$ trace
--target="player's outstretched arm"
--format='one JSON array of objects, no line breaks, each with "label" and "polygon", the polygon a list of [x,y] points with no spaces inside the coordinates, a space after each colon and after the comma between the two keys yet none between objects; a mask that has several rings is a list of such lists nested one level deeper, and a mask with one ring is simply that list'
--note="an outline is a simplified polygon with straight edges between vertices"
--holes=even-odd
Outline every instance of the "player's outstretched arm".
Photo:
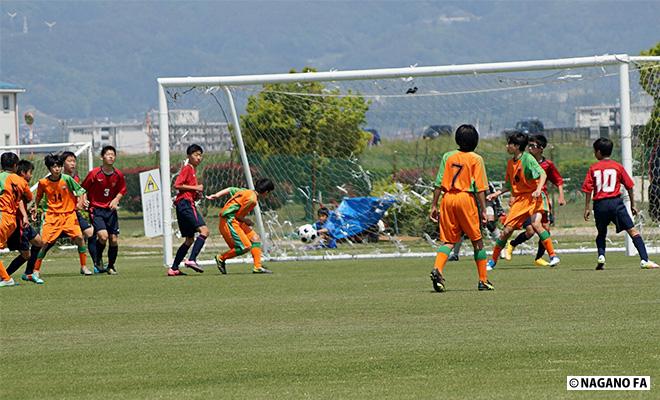
[{"label": "player's outstretched arm", "polygon": [[210,200],[214,200],[219,198],[229,193],[230,192],[230,188],[224,188],[218,192],[211,195],[207,195],[206,198],[206,199]]}]

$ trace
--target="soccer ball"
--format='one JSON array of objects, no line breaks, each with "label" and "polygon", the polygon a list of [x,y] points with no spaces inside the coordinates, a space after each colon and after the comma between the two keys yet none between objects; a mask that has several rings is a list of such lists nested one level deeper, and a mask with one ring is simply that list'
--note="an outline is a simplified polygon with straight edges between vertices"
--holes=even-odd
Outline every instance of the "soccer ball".
[{"label": "soccer ball", "polygon": [[307,225],[300,226],[298,229],[298,235],[300,239],[303,243],[310,243],[314,241],[317,237],[318,236],[317,232],[311,224],[305,224]]}]

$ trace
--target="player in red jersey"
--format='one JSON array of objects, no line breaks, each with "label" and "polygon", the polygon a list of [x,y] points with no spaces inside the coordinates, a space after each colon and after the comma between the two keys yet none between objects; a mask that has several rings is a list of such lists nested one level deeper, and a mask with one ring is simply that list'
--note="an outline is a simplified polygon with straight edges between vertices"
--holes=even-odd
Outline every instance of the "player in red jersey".
[{"label": "player in red jersey", "polygon": [[620,189],[622,184],[627,190],[633,215],[638,215],[635,207],[633,187],[634,182],[621,164],[610,159],[614,143],[608,138],[598,138],[593,145],[595,157],[599,160],[589,168],[581,190],[586,193],[584,217],[586,222],[589,218],[591,213],[590,204],[593,195],[593,212],[598,233],[596,240],[598,255],[596,270],[604,270],[607,228],[612,221],[615,225],[617,233],[625,229],[630,236],[638,252],[640,259],[640,268],[645,269],[658,269],[659,265],[649,260],[646,248],[643,239],[635,227],[631,217],[623,202]]},{"label": "player in red jersey", "polygon": [[[117,274],[115,263],[117,258],[119,228],[117,210],[120,200],[127,192],[125,179],[122,173],[114,167],[116,156],[116,149],[112,146],[104,146],[101,152],[102,165],[89,172],[82,184],[88,195],[90,216],[97,238],[97,251],[94,260],[96,272],[106,272],[112,275]],[[110,244],[108,251],[108,264],[107,269],[103,269],[102,255],[109,240]]]},{"label": "player in red jersey", "polygon": [[[542,190],[548,200],[549,211],[542,216],[542,224],[544,229],[550,231],[550,225],[554,223],[553,205],[550,201],[547,185],[548,181],[554,184],[557,188],[559,192],[558,202],[561,207],[566,204],[563,187],[563,179],[553,162],[544,157],[543,152],[548,143],[547,138],[541,134],[531,136],[527,148],[529,153],[535,157],[541,167],[546,173],[547,177],[546,184],[544,184]],[[531,225],[531,219],[528,219],[523,225],[525,231],[521,232],[518,236],[507,245],[504,255],[507,260],[511,259],[514,248],[531,238],[535,233]],[[539,240],[535,260],[536,266],[547,266],[550,264],[542,258],[546,250],[543,242]]]}]

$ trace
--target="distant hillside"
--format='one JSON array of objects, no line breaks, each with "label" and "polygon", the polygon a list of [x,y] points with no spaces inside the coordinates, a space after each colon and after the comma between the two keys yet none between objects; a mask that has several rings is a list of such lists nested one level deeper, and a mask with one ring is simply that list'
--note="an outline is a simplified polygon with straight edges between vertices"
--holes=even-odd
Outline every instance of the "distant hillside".
[{"label": "distant hillside", "polygon": [[[660,41],[658,26],[660,2],[349,2],[174,2],[166,1],[134,2],[64,2],[3,1],[0,5],[0,78],[27,87],[22,103],[59,118],[133,117],[157,106],[155,78],[161,76],[218,75],[282,72],[308,65],[324,70],[406,66],[412,64],[433,65],[591,55],[616,52],[636,54]],[[23,33],[25,20],[28,33]]]}]

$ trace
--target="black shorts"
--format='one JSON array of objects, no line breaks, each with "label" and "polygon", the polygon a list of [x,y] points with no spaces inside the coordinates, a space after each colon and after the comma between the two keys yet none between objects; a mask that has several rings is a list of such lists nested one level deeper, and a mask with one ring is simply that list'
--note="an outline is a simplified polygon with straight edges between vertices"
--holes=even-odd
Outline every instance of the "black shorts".
[{"label": "black shorts", "polygon": [[83,232],[92,226],[83,216],[80,211],[76,211],[78,222],[78,223],[80,227]]},{"label": "black shorts", "polygon": [[35,229],[30,226],[26,228],[21,228],[19,225],[14,231],[8,240],[7,247],[12,251],[26,251],[30,249],[30,241],[36,237],[38,233]]},{"label": "black shorts", "polygon": [[611,223],[615,224],[617,233],[634,227],[633,221],[625,206],[621,197],[617,197],[593,201],[593,205],[594,215],[596,226],[599,232],[606,231],[609,224]]},{"label": "black shorts", "polygon": [[90,218],[95,232],[106,230],[108,234],[117,235],[120,233],[119,228],[117,211],[107,208],[95,208],[90,210]]},{"label": "black shorts", "polygon": [[177,220],[182,237],[188,237],[186,238],[194,237],[199,227],[206,225],[201,214],[199,213],[194,204],[186,200],[181,200],[175,204]]}]

